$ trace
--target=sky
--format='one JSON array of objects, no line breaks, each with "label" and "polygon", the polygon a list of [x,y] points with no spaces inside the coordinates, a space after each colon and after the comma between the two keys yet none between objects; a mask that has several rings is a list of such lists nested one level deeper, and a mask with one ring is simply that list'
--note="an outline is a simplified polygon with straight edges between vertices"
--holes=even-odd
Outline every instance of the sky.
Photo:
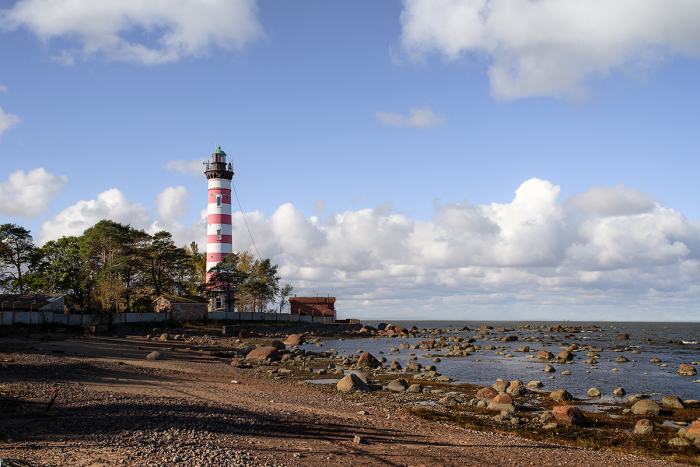
[{"label": "sky", "polygon": [[201,163],[220,145],[233,165],[240,208],[234,200],[234,251],[256,250],[280,266],[281,282],[293,284],[297,296],[337,296],[340,318],[411,320],[424,319],[699,321],[700,313],[700,137],[700,3],[696,0],[410,0],[402,1],[132,0],[11,0],[0,3],[0,223],[15,223],[30,229],[37,244],[66,235],[78,235],[101,219],[110,219],[152,232],[170,230],[178,245],[206,242],[206,182]]}]

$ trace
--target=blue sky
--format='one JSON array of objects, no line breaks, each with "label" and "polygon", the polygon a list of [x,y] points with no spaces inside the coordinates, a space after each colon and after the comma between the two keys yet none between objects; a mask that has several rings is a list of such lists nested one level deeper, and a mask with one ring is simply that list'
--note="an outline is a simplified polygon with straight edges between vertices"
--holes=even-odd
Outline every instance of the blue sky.
[{"label": "blue sky", "polygon": [[[220,143],[234,165],[236,187],[261,254],[272,257],[298,293],[338,295],[348,316],[473,318],[488,313],[495,317],[574,318],[584,312],[593,318],[658,319],[697,320],[700,273],[699,157],[700,69],[700,6],[689,1],[609,2],[537,1],[275,2],[250,0],[169,3],[111,2],[25,0],[2,4],[0,25],[0,220],[30,227],[37,242],[77,233],[105,216],[149,230],[170,229],[180,244],[204,240],[205,178],[197,164]],[[234,250],[251,248],[240,215],[235,221]]]}]

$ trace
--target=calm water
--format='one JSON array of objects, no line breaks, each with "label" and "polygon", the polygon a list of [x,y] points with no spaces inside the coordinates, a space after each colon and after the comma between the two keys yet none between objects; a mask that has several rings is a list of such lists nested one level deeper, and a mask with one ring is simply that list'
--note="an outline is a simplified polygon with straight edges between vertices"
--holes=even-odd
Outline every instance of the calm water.
[{"label": "calm water", "polygon": [[[327,341],[321,349],[311,344],[302,347],[311,351],[336,350],[354,354],[359,350],[368,351],[378,358],[381,350],[388,361],[397,360],[405,366],[411,352],[422,365],[435,364],[439,372],[458,381],[490,386],[499,378],[506,380],[520,379],[525,383],[532,380],[542,381],[545,390],[566,389],[576,397],[585,398],[589,388],[596,387],[604,394],[603,400],[613,400],[612,391],[621,385],[629,394],[642,393],[660,393],[654,399],[667,395],[675,395],[683,399],[700,400],[700,383],[694,383],[700,376],[680,376],[675,373],[680,363],[700,362],[700,323],[560,322],[530,322],[520,321],[498,322],[476,321],[394,321],[393,324],[408,328],[415,325],[420,329],[432,328],[455,329],[443,336],[460,335],[468,338],[477,335],[476,331],[461,332],[456,330],[465,326],[475,329],[483,325],[490,325],[497,329],[502,327],[512,330],[506,333],[490,333],[495,341],[478,339],[474,344],[508,347],[502,352],[513,354],[513,358],[496,355],[494,350],[475,353],[468,357],[442,358],[440,364],[422,356],[427,352],[421,349],[403,349],[390,355],[390,349],[404,342],[415,344],[428,338],[376,338],[342,341]],[[555,355],[565,346],[573,343],[602,348],[596,369],[590,369],[591,365],[583,363],[587,352],[575,353],[574,365],[553,364],[556,373],[543,373],[545,364],[525,357],[534,353],[512,352],[524,344],[535,350],[549,350]],[[584,332],[573,334],[574,338],[563,338],[567,333],[553,332],[540,332],[536,329],[518,331],[517,327],[523,324],[581,326]],[[506,335],[537,338],[543,342],[500,342],[500,338]],[[630,360],[625,363],[618,363],[613,360],[622,355]],[[630,340],[617,340],[616,336],[624,333],[629,334]],[[629,351],[613,352],[616,346],[628,347]],[[649,362],[654,357],[661,359],[659,364]],[[366,324],[376,326],[380,321],[367,321]],[[679,340],[686,343],[682,345],[666,342]],[[571,371],[571,376],[561,375],[564,370]],[[443,349],[430,354],[448,353]],[[598,329],[589,329],[590,325],[597,325]],[[641,354],[632,354],[632,350],[639,350]],[[666,368],[656,365],[667,364]],[[700,365],[694,365],[699,372]]]}]

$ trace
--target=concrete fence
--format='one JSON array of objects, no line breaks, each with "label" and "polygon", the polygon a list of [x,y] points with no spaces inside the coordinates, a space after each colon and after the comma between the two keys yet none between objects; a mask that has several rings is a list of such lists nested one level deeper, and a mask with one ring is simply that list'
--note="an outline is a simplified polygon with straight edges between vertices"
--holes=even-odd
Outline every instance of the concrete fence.
[{"label": "concrete fence", "polygon": [[[52,323],[75,326],[84,326],[96,322],[91,314],[61,314],[49,312],[23,311],[2,311],[0,315],[0,325],[11,325],[16,323],[33,324],[41,324]],[[208,314],[209,319],[220,320],[285,322],[331,323],[335,321],[333,317],[307,316],[291,315],[287,313],[272,314],[243,312],[214,312]],[[170,319],[170,313],[161,313],[147,312],[145,313],[119,313],[113,315],[113,323],[161,322]]]}]

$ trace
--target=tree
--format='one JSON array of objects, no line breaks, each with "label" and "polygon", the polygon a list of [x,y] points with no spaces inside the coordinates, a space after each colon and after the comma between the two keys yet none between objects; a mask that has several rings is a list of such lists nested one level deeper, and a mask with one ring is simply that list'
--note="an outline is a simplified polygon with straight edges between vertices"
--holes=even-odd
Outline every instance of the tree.
[{"label": "tree", "polygon": [[0,261],[4,269],[6,269],[4,282],[9,282],[12,289],[17,290],[18,288],[20,294],[24,294],[24,284],[22,274],[22,269],[27,267],[33,257],[35,249],[30,231],[18,225],[6,223],[0,226],[0,255]]},{"label": "tree", "polygon": [[235,311],[237,298],[240,293],[242,286],[249,277],[249,273],[242,271],[239,267],[239,254],[229,254],[224,260],[209,270],[209,279],[206,285],[205,295],[210,299],[215,299],[224,295],[226,306],[226,311]]},{"label": "tree", "polygon": [[188,246],[184,246],[184,252],[188,255],[186,267],[182,269],[183,273],[183,277],[181,281],[183,286],[183,290],[188,295],[194,295],[204,292],[206,284],[206,255],[200,251],[195,241]]},{"label": "tree", "polygon": [[172,292],[176,283],[176,278],[179,274],[180,269],[186,266],[188,256],[183,248],[177,248],[172,240],[172,236],[169,232],[161,231],[153,235],[149,246],[144,249],[144,255],[146,263],[145,267],[146,271],[147,279],[154,290],[156,296],[160,296],[166,291]]},{"label": "tree", "polygon": [[26,283],[32,291],[52,293],[60,292],[65,293],[70,297],[70,301],[84,307],[89,293],[90,285],[83,260],[80,254],[80,246],[78,238],[71,236],[49,241],[40,248],[36,250],[29,267],[29,272],[24,276]]},{"label": "tree", "polygon": [[266,259],[261,261],[256,260],[252,268],[252,272],[248,280],[244,285],[244,291],[251,297],[252,310],[263,313],[268,303],[274,302],[279,289],[279,282],[280,278],[277,274],[278,266],[272,264],[270,259]]},{"label": "tree", "polygon": [[84,262],[84,269],[89,280],[94,284],[92,293],[90,297],[91,305],[95,305],[98,309],[108,312],[111,321],[112,313],[118,311],[118,304],[124,288],[119,273],[119,259],[122,255],[124,250],[123,245],[128,244],[130,228],[114,221],[102,220],[85,231],[79,240],[81,257]]},{"label": "tree", "polygon": [[280,299],[279,306],[279,313],[282,313],[284,307],[288,302],[287,298],[292,295],[293,287],[291,284],[286,284],[280,288],[277,295]]},{"label": "tree", "polygon": [[131,312],[132,302],[135,288],[142,273],[145,261],[144,258],[144,252],[150,239],[150,235],[143,231],[129,228],[128,232],[124,232],[122,249],[117,260],[116,268],[123,285],[123,290],[121,294],[124,299],[125,303],[126,312]]}]

